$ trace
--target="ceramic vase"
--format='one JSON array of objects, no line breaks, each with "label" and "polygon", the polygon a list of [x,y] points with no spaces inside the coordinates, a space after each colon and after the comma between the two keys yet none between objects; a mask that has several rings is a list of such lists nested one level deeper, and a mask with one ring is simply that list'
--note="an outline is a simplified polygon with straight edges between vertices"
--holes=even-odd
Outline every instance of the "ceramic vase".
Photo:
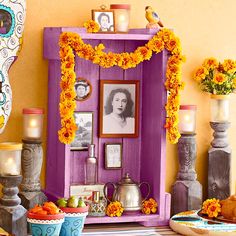
[{"label": "ceramic vase", "polygon": [[85,220],[87,215],[88,215],[88,210],[89,206],[85,206],[87,207],[71,208],[61,208],[61,210],[65,212],[65,220],[63,224],[61,229],[60,236],[80,236],[82,232],[84,225]]},{"label": "ceramic vase", "polygon": [[54,215],[40,215],[32,213],[28,213],[27,218],[27,222],[29,223],[30,229],[32,233],[32,236],[59,236],[61,229],[62,225],[63,221],[64,223],[65,213],[62,213]]},{"label": "ceramic vase", "polygon": [[211,121],[214,122],[225,122],[229,120],[229,95],[219,95],[211,94]]}]

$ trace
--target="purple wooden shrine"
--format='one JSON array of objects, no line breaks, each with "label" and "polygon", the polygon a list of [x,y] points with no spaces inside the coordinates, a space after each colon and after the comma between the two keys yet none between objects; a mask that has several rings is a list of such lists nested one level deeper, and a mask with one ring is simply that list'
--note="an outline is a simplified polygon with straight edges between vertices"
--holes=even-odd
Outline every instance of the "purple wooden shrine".
[{"label": "purple wooden shrine", "polygon": [[[77,77],[83,77],[87,79],[92,83],[93,89],[92,95],[88,100],[81,102],[77,102],[77,111],[90,111],[94,112],[94,128],[93,141],[96,146],[96,155],[98,158],[98,179],[99,183],[116,182],[120,180],[127,171],[135,182],[146,181],[150,183],[152,191],[150,196],[157,200],[159,207],[157,214],[150,215],[138,214],[130,216],[128,215],[120,217],[87,217],[86,222],[87,223],[139,222],[146,226],[167,224],[170,216],[170,194],[165,192],[165,187],[166,139],[164,126],[166,113],[165,114],[166,92],[164,86],[166,65],[168,56],[166,50],[161,53],[154,54],[150,61],[146,61],[142,63],[135,68],[126,70],[116,67],[105,69],[98,66],[89,61],[76,57],[76,64],[75,69]],[[144,29],[139,29],[131,30],[129,34],[87,34],[84,29],[78,28],[65,28],[55,27],[55,28],[44,28],[44,57],[49,61],[48,66],[48,128],[47,151],[46,187],[45,192],[49,198],[69,197],[70,187],[72,185],[84,183],[84,163],[85,159],[88,154],[86,151],[70,151],[70,147],[59,142],[57,134],[60,127],[60,119],[58,106],[59,102],[60,90],[59,84],[61,75],[58,43],[61,32],[78,32],[85,42],[94,46],[103,43],[106,47],[106,51],[119,52],[131,52],[139,46],[144,45],[157,32]],[[140,80],[140,91],[139,138],[98,138],[99,110],[99,79],[106,80]],[[104,167],[104,151],[106,142],[119,142],[123,143],[123,168],[120,170],[106,170]]]}]

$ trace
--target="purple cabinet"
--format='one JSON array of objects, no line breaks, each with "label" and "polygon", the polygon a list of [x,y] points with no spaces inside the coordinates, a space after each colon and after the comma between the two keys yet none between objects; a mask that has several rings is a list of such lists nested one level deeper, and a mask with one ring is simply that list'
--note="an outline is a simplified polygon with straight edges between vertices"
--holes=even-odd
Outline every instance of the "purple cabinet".
[{"label": "purple cabinet", "polygon": [[[96,146],[96,155],[98,158],[98,183],[115,182],[119,181],[127,171],[135,182],[147,181],[151,186],[151,196],[157,200],[159,207],[157,214],[149,215],[138,214],[130,216],[128,215],[117,218],[103,217],[95,217],[87,218],[86,223],[138,222],[147,225],[154,225],[167,224],[169,218],[170,206],[170,195],[165,192],[165,183],[166,141],[164,125],[165,121],[165,115],[166,91],[164,87],[166,62],[168,57],[167,51],[153,55],[150,61],[146,61],[142,63],[135,68],[126,70],[116,67],[105,69],[98,66],[89,61],[76,57],[76,63],[75,70],[78,77],[83,77],[87,79],[91,82],[93,89],[92,95],[85,101],[81,102],[77,102],[77,111],[92,111],[94,114],[94,126],[93,141]],[[52,198],[59,197],[69,197],[70,185],[80,184],[84,182],[84,162],[87,155],[87,151],[70,151],[70,147],[59,142],[57,132],[60,127],[60,119],[58,107],[60,92],[60,65],[58,39],[61,32],[75,32],[79,33],[85,42],[95,46],[100,43],[104,43],[107,51],[120,52],[131,52],[139,46],[144,45],[155,33],[155,31],[140,29],[131,30],[129,34],[87,34],[82,28],[65,28],[55,27],[55,28],[44,28],[44,58],[48,60],[48,118],[46,172],[46,187],[45,191],[48,196]],[[98,134],[99,118],[99,80],[140,80],[139,129],[139,138],[99,138]],[[109,170],[105,169],[104,162],[105,157],[104,151],[106,142],[114,143],[118,142],[123,144],[123,168],[118,170]]]}]

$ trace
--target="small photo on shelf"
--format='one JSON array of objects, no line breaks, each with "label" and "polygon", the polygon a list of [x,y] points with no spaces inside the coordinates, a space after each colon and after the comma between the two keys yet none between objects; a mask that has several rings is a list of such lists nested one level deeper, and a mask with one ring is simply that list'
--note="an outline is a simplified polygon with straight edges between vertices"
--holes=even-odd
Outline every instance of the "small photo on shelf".
[{"label": "small photo on shelf", "polygon": [[92,10],[92,19],[99,24],[100,29],[99,32],[102,33],[114,33],[115,31],[115,24],[114,11],[112,10]]},{"label": "small photo on shelf", "polygon": [[73,150],[87,150],[89,145],[93,143],[93,112],[81,112],[75,111],[74,114],[75,122],[78,128],[76,131],[76,135],[73,141],[70,146],[70,149]]},{"label": "small photo on shelf", "polygon": [[105,146],[105,169],[121,169],[122,167],[122,144],[120,143],[106,143]]}]

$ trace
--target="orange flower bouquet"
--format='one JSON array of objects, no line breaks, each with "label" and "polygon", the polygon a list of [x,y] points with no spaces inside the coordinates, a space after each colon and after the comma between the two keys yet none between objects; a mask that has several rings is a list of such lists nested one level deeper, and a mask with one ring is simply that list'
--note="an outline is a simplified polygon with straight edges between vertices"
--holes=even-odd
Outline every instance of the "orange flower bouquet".
[{"label": "orange flower bouquet", "polygon": [[119,218],[122,214],[124,210],[124,209],[119,201],[114,201],[116,202],[109,202],[111,203],[107,206],[106,210],[106,214],[111,217],[118,216]]},{"label": "orange flower bouquet", "polygon": [[145,215],[146,214],[156,213],[157,211],[158,204],[157,203],[153,198],[150,198],[150,199],[143,202],[142,205],[142,211]]},{"label": "orange flower bouquet", "polygon": [[203,214],[207,214],[209,216],[207,217],[213,218],[215,217],[216,218],[219,214],[221,212],[221,208],[220,201],[221,200],[213,198],[211,199],[207,199],[207,200],[203,202],[201,213]]},{"label": "orange flower bouquet", "polygon": [[235,60],[227,59],[223,61],[223,63],[218,62],[215,58],[208,58],[203,62],[202,66],[197,69],[194,75],[194,78],[198,83],[203,91],[218,95],[227,95],[233,92],[236,88],[236,62]]}]

